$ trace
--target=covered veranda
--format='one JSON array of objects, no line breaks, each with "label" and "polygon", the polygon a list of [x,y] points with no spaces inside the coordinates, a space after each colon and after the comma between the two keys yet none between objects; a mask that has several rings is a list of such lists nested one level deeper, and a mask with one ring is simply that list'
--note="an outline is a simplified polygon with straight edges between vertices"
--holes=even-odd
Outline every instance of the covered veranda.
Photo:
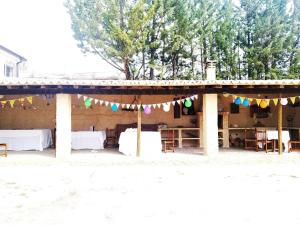
[{"label": "covered veranda", "polygon": [[[219,150],[219,143],[225,149],[229,148],[233,138],[242,130],[254,127],[254,122],[260,121],[267,128],[272,127],[278,134],[278,142],[282,144],[282,129],[298,129],[300,125],[298,118],[297,98],[290,106],[276,105],[270,102],[271,108],[268,118],[260,118],[244,119],[250,109],[240,104],[238,113],[231,109],[231,103],[238,96],[244,98],[269,99],[293,97],[300,95],[299,90],[300,81],[294,80],[248,81],[233,81],[215,80],[215,67],[211,64],[207,69],[207,80],[197,81],[178,80],[174,81],[136,81],[114,80],[79,80],[57,79],[9,79],[0,81],[0,94],[7,96],[17,96],[24,98],[29,95],[54,95],[55,106],[45,118],[50,115],[53,127],[56,131],[56,158],[68,158],[71,153],[71,135],[75,125],[71,117],[78,117],[80,121],[81,112],[87,109],[78,110],[75,114],[71,112],[76,110],[76,105],[80,98],[88,97],[98,100],[105,100],[122,104],[131,104],[133,98],[139,106],[175,101],[173,100],[177,98],[197,96],[197,99],[193,99],[195,103],[195,111],[192,117],[184,116],[177,120],[164,119],[163,113],[170,115],[174,114],[174,108],[171,104],[171,111],[165,112],[161,109],[152,109],[151,116],[144,116],[141,110],[137,110],[129,116],[120,109],[118,114],[122,121],[136,122],[136,156],[141,155],[141,135],[143,123],[154,123],[166,122],[169,128],[174,128],[184,130],[186,125],[192,129],[191,121],[198,135],[196,138],[197,148],[207,155],[216,155]],[[106,115],[104,121],[113,120],[100,129],[116,125],[110,106],[102,113]],[[293,113],[293,124],[288,124],[285,118]],[[185,137],[178,137],[177,147],[184,147],[182,141]],[[1,122],[1,129],[8,129],[9,123]],[[6,121],[5,115],[12,114],[0,112],[1,120]],[[85,124],[85,130],[90,128],[91,124]],[[278,144],[280,154],[282,151],[282,145]],[[220,128],[220,118],[222,114],[222,123]],[[34,128],[27,125],[27,129]],[[78,130],[83,128],[78,125]]]}]

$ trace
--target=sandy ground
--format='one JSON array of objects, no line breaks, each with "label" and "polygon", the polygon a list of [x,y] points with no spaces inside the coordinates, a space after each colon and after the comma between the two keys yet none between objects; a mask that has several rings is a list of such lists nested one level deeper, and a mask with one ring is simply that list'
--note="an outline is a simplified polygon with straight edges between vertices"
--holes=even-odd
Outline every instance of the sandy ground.
[{"label": "sandy ground", "polygon": [[7,158],[0,157],[0,225],[36,225],[119,224],[220,224],[241,225],[245,224],[280,225],[300,225],[300,153],[285,154],[280,156],[276,153],[269,153],[245,151],[222,151],[217,157],[209,158],[196,151],[186,151],[164,154],[160,157],[155,159],[143,159],[125,156],[109,151],[74,151],[69,161],[61,161],[54,158],[53,150],[41,152],[10,152]]}]

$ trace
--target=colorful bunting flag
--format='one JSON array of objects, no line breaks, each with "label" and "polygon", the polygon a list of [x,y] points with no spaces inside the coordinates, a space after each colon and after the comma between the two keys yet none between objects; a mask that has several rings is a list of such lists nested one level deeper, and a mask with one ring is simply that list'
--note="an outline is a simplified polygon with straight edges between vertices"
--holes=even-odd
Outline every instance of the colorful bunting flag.
[{"label": "colorful bunting flag", "polygon": [[276,99],[272,99],[275,106],[277,106],[278,102],[278,98],[274,98]]},{"label": "colorful bunting flag", "polygon": [[9,102],[12,108],[14,107],[15,100],[9,100]]},{"label": "colorful bunting flag", "polygon": [[29,103],[32,104],[33,100],[32,96],[26,98]]},{"label": "colorful bunting flag", "polygon": [[291,102],[294,104],[295,104],[296,97],[290,97]]}]

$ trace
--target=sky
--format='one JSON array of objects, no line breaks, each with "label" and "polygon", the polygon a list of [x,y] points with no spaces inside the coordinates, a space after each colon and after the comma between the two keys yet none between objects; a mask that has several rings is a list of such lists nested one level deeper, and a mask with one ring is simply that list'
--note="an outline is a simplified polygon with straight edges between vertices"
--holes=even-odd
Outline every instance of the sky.
[{"label": "sky", "polygon": [[28,60],[28,72],[39,75],[49,73],[61,73],[65,74],[91,72],[98,72],[102,74],[116,74],[115,70],[98,56],[91,55],[85,56],[78,47],[73,35],[71,28],[71,21],[66,9],[63,4],[64,0],[0,0],[0,44],[19,54]]}]

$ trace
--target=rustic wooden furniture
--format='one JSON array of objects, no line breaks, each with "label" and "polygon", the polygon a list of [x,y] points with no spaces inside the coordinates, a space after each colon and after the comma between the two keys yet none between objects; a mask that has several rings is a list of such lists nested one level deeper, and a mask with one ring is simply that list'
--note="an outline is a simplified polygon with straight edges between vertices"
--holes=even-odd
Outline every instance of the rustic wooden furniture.
[{"label": "rustic wooden furniture", "polygon": [[167,135],[165,140],[162,140],[163,146],[163,152],[175,152],[175,130],[168,130],[166,131]]},{"label": "rustic wooden furniture", "polygon": [[3,150],[3,154],[1,151],[0,156],[8,157],[7,156],[7,144],[3,143],[0,143],[0,147],[3,148],[4,148]]},{"label": "rustic wooden furniture", "polygon": [[295,140],[293,141],[290,140],[289,143],[289,147],[288,152],[296,151],[300,151],[300,140],[296,141]]},{"label": "rustic wooden furniture", "polygon": [[244,132],[244,148],[247,149],[253,149],[257,151],[258,149],[257,145],[256,130],[255,128],[251,129],[245,129]]},{"label": "rustic wooden furniture", "polygon": [[178,142],[178,146],[179,148],[183,148],[183,142],[186,141],[196,141],[198,147],[200,144],[200,128],[188,128],[184,127],[186,128],[163,128],[157,129],[161,132],[162,140],[163,141],[168,139],[167,134],[168,131],[173,131],[174,133],[174,138],[175,142]]},{"label": "rustic wooden furniture", "polygon": [[261,148],[265,149],[266,153],[271,149],[268,148],[271,144],[271,148],[273,151],[274,149],[274,140],[268,140],[266,130],[264,130],[253,128],[255,129],[245,129],[245,134],[244,138],[245,149],[253,149],[257,151]]},{"label": "rustic wooden furniture", "polygon": [[267,133],[267,131],[265,130],[260,130],[256,129],[256,137],[257,141],[256,148],[257,148],[256,150],[257,152],[260,146],[265,149],[265,150],[267,154],[270,149],[267,147],[271,146],[271,150],[275,151],[274,150],[274,141],[276,140],[268,140]]},{"label": "rustic wooden furniture", "polygon": [[117,137],[116,130],[114,129],[108,129],[107,127],[106,132],[106,136],[105,147],[115,147],[117,144]]}]

